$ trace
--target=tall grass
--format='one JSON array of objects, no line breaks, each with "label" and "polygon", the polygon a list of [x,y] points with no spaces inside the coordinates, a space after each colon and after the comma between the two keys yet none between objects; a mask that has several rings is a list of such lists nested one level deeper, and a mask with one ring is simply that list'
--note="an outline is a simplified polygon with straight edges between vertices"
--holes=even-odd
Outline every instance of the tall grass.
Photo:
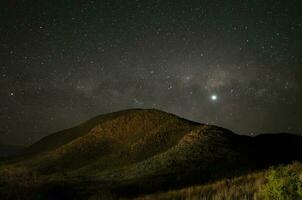
[{"label": "tall grass", "polygon": [[[269,183],[269,177],[271,177],[275,170],[275,168],[270,168],[272,169],[251,173],[247,175],[231,179],[226,179],[205,185],[196,186],[188,187],[183,189],[170,191],[164,193],[160,193],[143,196],[136,198],[136,200],[151,200],[155,199],[168,200],[229,200],[261,200],[265,199],[264,191]],[[302,163],[294,162],[293,164],[286,166],[281,167],[281,169],[289,169],[289,171],[295,171],[299,175],[301,181],[302,175]],[[292,199],[288,198],[288,200],[302,200],[300,199]]]}]

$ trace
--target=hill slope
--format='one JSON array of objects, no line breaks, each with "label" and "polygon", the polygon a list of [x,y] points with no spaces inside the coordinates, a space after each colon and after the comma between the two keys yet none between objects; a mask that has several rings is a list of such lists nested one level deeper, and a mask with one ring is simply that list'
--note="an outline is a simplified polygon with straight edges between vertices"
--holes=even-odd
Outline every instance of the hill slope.
[{"label": "hill slope", "polygon": [[6,157],[17,155],[19,153],[20,153],[23,148],[24,147],[18,146],[8,145],[4,144],[0,144],[0,160],[2,157],[2,159]]},{"label": "hill slope", "polygon": [[[238,175],[250,170],[266,167],[272,164],[302,159],[299,153],[302,142],[301,137],[287,134],[258,136],[254,138],[237,135],[228,130],[219,127],[195,123],[158,110],[133,109],[99,116],[76,127],[47,136],[26,149],[24,157],[19,158],[0,167],[0,194],[8,198],[15,195],[16,191],[10,193],[11,186],[22,191],[17,194],[34,195],[38,192],[44,198],[55,199],[76,197],[86,199],[97,192],[106,190],[118,195],[127,196],[179,187],[197,183],[203,183],[216,179]],[[280,149],[280,145],[287,148]]]},{"label": "hill slope", "polygon": [[68,171],[78,169],[89,164],[99,165],[97,167],[98,171],[114,167],[119,167],[140,161],[166,150],[175,145],[178,140],[190,130],[196,126],[197,124],[179,118],[173,115],[155,110],[130,110],[101,116],[93,119],[75,128],[53,134],[45,138],[28,148],[27,152],[32,153],[36,156],[33,162],[25,162],[30,166],[36,168],[43,173],[51,173],[59,170]]},{"label": "hill slope", "polygon": [[[137,200],[143,200],[162,199],[166,200],[183,199],[197,200],[200,199],[210,200],[233,199],[248,199],[259,200],[263,199],[263,190],[268,181],[267,178],[273,169],[266,169],[247,174],[242,176],[228,179],[224,179],[207,184],[201,185],[196,185],[176,190],[173,190],[165,192],[145,195],[135,198]],[[302,182],[302,164],[298,162],[291,163],[293,164],[282,166],[277,166],[283,169],[288,168],[293,172],[298,174]],[[280,184],[281,179],[274,179],[275,183]],[[288,178],[286,175],[284,178]]]}]

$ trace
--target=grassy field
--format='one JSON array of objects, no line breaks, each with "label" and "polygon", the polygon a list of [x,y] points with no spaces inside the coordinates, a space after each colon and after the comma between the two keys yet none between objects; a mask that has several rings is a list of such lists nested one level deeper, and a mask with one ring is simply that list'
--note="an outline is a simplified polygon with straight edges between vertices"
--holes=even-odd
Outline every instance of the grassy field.
[{"label": "grassy field", "polygon": [[[252,172],[247,175],[229,179],[225,179],[211,183],[203,185],[199,185],[188,187],[182,189],[176,190],[172,190],[167,192],[148,195],[142,196],[135,198],[135,200],[151,200],[155,199],[168,200],[224,200],[263,200],[263,189],[267,181],[267,176],[271,173],[271,169]],[[302,180],[302,164],[299,162],[293,162],[295,163],[285,166],[281,166],[285,168],[288,167],[299,174],[300,180]]]}]

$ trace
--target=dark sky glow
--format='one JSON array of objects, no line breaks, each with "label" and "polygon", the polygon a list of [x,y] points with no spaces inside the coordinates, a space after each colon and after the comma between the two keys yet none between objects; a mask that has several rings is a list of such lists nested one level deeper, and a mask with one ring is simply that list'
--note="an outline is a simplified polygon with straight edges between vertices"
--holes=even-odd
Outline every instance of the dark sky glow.
[{"label": "dark sky glow", "polygon": [[[179,1],[159,0],[153,1],[139,0],[133,1],[117,0],[103,1],[81,0],[47,1],[13,0],[0,3],[0,142],[18,144],[29,144],[48,134],[77,124],[99,114],[136,107],[147,108],[155,108],[174,113],[191,120],[219,125],[243,134],[266,132],[287,132],[302,133],[302,6],[299,0],[284,1],[276,0],[257,1],[253,0],[229,0]],[[215,94],[217,99],[212,99]]]}]

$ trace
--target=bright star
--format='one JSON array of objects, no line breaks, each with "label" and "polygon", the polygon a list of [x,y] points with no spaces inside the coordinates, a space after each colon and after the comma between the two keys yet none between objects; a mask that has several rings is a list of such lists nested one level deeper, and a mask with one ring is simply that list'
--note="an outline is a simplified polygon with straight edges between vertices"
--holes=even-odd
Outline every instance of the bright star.
[{"label": "bright star", "polygon": [[218,97],[216,96],[218,95],[212,95],[211,98],[211,100],[216,101]]}]

